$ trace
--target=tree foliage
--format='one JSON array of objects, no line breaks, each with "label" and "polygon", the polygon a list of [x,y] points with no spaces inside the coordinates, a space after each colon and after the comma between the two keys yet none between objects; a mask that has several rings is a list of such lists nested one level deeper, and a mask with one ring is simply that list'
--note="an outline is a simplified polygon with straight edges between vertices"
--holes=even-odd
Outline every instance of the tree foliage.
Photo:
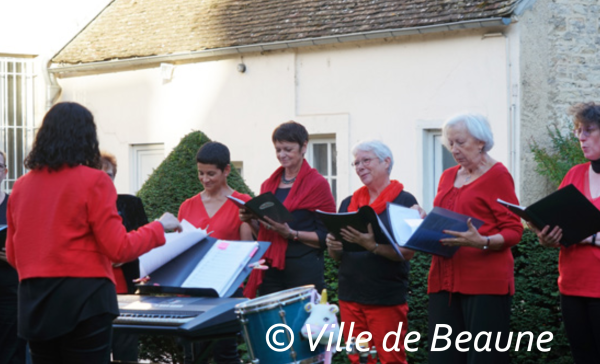
[{"label": "tree foliage", "polygon": [[[543,148],[533,139],[530,143],[530,149],[534,156],[534,160],[537,162],[536,171],[541,175],[547,177],[554,186],[558,187],[560,183],[570,168],[577,164],[583,163],[587,161],[584,157],[580,147],[579,142],[572,133],[562,133],[558,126],[554,125],[546,128],[552,144],[549,149]],[[572,123],[570,125],[572,130]]]}]

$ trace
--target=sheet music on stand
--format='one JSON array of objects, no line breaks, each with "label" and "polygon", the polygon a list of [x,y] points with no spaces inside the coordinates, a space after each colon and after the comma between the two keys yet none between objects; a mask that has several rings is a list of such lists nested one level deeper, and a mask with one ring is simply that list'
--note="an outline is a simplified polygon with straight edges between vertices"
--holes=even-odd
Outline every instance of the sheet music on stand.
[{"label": "sheet music on stand", "polygon": [[140,257],[140,276],[144,277],[150,274],[182,253],[187,250],[192,246],[205,238],[209,235],[205,230],[197,228],[185,219],[181,221],[182,231],[180,232],[165,233],[166,241],[165,245],[154,249],[141,256]]},{"label": "sheet music on stand", "polygon": [[217,240],[199,263],[183,283],[180,287],[189,288],[212,288],[222,297],[248,263],[259,247],[258,243]]}]

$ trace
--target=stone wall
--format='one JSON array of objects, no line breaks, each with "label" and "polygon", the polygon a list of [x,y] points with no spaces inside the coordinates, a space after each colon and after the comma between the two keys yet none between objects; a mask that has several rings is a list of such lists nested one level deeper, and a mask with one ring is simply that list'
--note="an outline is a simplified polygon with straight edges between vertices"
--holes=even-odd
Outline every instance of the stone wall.
[{"label": "stone wall", "polygon": [[536,164],[529,150],[530,141],[534,140],[543,146],[550,146],[550,140],[545,127],[556,123],[568,133],[568,108],[577,102],[588,101],[600,102],[600,0],[538,0],[531,9],[525,12],[518,23],[520,35],[520,57],[521,71],[520,96],[521,106],[520,115],[521,167],[522,175],[520,193],[523,204],[529,204],[542,197],[553,189],[544,177],[539,176],[535,171]]}]

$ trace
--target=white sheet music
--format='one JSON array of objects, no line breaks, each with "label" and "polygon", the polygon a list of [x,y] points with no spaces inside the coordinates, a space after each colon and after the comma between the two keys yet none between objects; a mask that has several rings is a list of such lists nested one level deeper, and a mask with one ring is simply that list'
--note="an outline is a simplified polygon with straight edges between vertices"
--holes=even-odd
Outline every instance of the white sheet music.
[{"label": "white sheet music", "polygon": [[198,242],[207,237],[208,233],[204,230],[197,228],[184,219],[180,222],[183,229],[180,233],[174,232],[165,234],[166,240],[165,245],[154,249],[139,257],[140,265],[140,276],[144,277],[150,274]]},{"label": "white sheet music", "polygon": [[259,246],[257,242],[246,242],[217,240],[181,286],[185,288],[214,288],[221,298],[228,290],[244,267],[248,264],[251,258],[258,249]]},{"label": "white sheet music", "polygon": [[419,213],[417,210],[393,204],[389,204],[388,209],[392,231],[398,245],[404,246],[423,221],[420,217]]}]

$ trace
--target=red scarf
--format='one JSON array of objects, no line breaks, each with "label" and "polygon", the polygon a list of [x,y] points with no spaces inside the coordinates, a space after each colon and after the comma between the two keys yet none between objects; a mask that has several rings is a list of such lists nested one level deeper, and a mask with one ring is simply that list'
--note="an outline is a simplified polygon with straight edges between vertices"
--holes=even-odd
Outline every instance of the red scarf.
[{"label": "red scarf", "polygon": [[373,202],[374,203],[368,204],[371,198],[367,186],[364,186],[355,191],[352,196],[351,201],[348,207],[348,212],[352,212],[356,211],[361,207],[369,204],[378,215],[382,213],[387,207],[387,202],[393,202],[396,198],[403,190],[403,185],[396,180],[391,180],[389,185],[385,188]]},{"label": "red scarf", "polygon": [[[320,175],[316,169],[310,167],[306,160],[303,160],[302,165],[294,183],[288,195],[283,204],[290,212],[303,209],[311,211],[320,210],[328,212],[335,212],[335,203],[328,182]],[[257,240],[271,242],[271,245],[263,256],[270,268],[282,270],[285,268],[285,254],[287,249],[288,241],[276,232],[261,227],[258,236]],[[248,282],[244,291],[244,295],[249,298],[256,298],[256,291],[262,282],[264,274],[264,270],[254,270],[250,275]],[[280,183],[284,168],[280,167],[261,185],[261,194],[267,192],[275,193]]]}]

